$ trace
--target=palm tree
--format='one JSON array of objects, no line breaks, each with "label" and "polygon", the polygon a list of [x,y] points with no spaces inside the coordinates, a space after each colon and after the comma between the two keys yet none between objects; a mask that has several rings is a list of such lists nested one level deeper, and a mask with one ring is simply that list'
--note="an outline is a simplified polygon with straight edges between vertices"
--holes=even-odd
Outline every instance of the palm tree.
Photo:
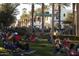
[{"label": "palm tree", "polygon": [[75,3],[73,3],[73,9],[72,7],[73,11],[73,21],[74,23],[75,15]]},{"label": "palm tree", "polygon": [[44,32],[44,3],[42,3],[42,32]]},{"label": "palm tree", "polygon": [[54,34],[54,2],[52,5],[52,30],[51,30]]},{"label": "palm tree", "polygon": [[32,27],[32,31],[33,33],[34,23],[33,25],[34,21],[34,3],[32,3],[32,9],[31,10],[32,12],[31,16],[32,14],[31,23]]},{"label": "palm tree", "polygon": [[78,37],[79,35],[79,4],[78,2],[76,7],[77,9],[77,31],[76,32]]},{"label": "palm tree", "polygon": [[[75,3],[73,3],[73,9],[72,7],[73,11],[73,23],[72,23],[74,27],[76,26],[74,25],[75,23]],[[75,28],[74,29],[73,34],[77,35],[76,34]]]},{"label": "palm tree", "polygon": [[[55,3],[54,5],[57,5],[58,6],[59,16],[59,29],[61,29],[61,7],[65,8],[65,5],[67,7],[71,5],[68,3],[61,3],[63,4],[59,3]],[[52,4],[49,4],[49,8],[50,7]],[[52,10],[53,12],[53,9]]]},{"label": "palm tree", "polygon": [[[54,35],[54,3],[52,3],[52,23],[51,34],[52,32]],[[54,46],[54,42],[52,34],[51,35],[51,38]]]},{"label": "palm tree", "polygon": [[48,6],[43,3],[37,3],[35,4],[42,5],[42,7],[37,9],[36,11],[35,9],[35,14],[39,15],[37,16],[42,16],[42,32],[44,32],[44,12],[49,9]]},{"label": "palm tree", "polygon": [[59,2],[58,6],[59,14],[59,31],[61,28],[61,4]]},{"label": "palm tree", "polygon": [[59,3],[58,5],[59,15],[59,31],[61,28],[61,6],[65,7],[66,6],[67,7],[71,4],[67,3],[61,3],[63,4]]}]

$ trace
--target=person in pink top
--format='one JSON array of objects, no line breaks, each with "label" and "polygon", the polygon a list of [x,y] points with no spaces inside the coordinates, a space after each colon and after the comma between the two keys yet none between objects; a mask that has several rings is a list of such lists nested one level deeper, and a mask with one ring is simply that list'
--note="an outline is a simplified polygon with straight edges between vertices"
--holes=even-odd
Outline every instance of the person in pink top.
[{"label": "person in pink top", "polygon": [[17,33],[15,33],[15,41],[20,41],[21,40],[21,36]]},{"label": "person in pink top", "polygon": [[29,39],[31,42],[35,43],[36,39],[35,34],[33,32],[32,34],[29,38]]},{"label": "person in pink top", "polygon": [[21,40],[21,36],[20,35],[16,35],[16,37],[15,35],[16,41],[20,41]]},{"label": "person in pink top", "polygon": [[64,48],[66,48],[68,51],[71,43],[71,42],[69,38],[64,38],[63,42]]}]

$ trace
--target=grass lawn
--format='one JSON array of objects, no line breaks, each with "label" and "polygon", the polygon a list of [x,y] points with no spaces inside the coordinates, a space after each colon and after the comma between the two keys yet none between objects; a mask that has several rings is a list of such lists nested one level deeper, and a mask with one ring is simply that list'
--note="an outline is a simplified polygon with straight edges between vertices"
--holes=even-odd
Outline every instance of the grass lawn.
[{"label": "grass lawn", "polygon": [[[37,43],[30,43],[30,49],[31,47],[34,51],[35,49],[35,52],[29,55],[25,55],[28,56],[57,56],[52,52],[54,51],[51,43],[50,45],[47,40],[41,41],[43,40],[40,41],[35,42]],[[7,54],[3,54],[8,56],[12,55],[7,53],[9,52],[6,51]],[[63,54],[59,54],[61,55],[57,55],[60,56],[66,56]],[[1,44],[3,43],[0,42],[0,48],[2,45]],[[2,53],[1,51],[0,54]]]},{"label": "grass lawn", "polygon": [[42,56],[52,56],[53,55],[52,48],[52,44],[50,44],[46,41],[37,41],[37,42],[33,44],[33,43],[30,44],[31,48],[37,51],[33,54],[31,55]]},{"label": "grass lawn", "polygon": [[[29,55],[32,56],[52,56],[52,45],[50,43],[49,45],[47,41],[38,41],[35,43],[30,43],[30,48],[31,48],[36,51],[37,52],[35,52]],[[6,53],[0,52],[0,54],[3,54],[8,56],[12,54],[8,54],[7,50]],[[3,45],[1,41],[0,42],[0,47],[4,46]]]}]

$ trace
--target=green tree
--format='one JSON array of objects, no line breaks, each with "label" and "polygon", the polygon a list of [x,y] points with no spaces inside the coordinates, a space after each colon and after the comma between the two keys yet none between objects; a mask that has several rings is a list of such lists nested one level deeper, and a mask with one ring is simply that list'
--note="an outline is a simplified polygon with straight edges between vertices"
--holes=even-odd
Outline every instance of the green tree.
[{"label": "green tree", "polygon": [[[58,12],[59,16],[59,18],[58,16],[59,20],[58,23],[59,21],[59,30],[61,27],[61,7],[64,8],[70,6],[70,3],[54,3],[55,6],[56,6],[57,4],[58,8],[59,14]],[[49,4],[49,7],[53,6],[51,5],[53,4]],[[52,11],[54,11],[53,9],[52,7]],[[54,6],[54,8],[55,10],[55,8]],[[54,17],[54,16],[53,15],[53,17]],[[54,22],[53,21],[53,23],[54,23]]]},{"label": "green tree", "polygon": [[16,18],[15,15],[16,15],[18,11],[17,11],[16,7],[20,5],[17,3],[2,3],[1,5],[0,3],[1,8],[0,6],[0,21],[1,25],[5,26],[9,26],[10,25],[14,22]]},{"label": "green tree", "polygon": [[76,4],[77,15],[76,26],[76,35],[79,36],[79,3]]},{"label": "green tree", "polygon": [[61,29],[61,7],[65,8],[66,7],[70,6],[70,4],[68,3],[60,3],[58,4],[59,16],[59,29]]},{"label": "green tree", "polygon": [[[74,19],[73,13],[68,13],[66,18],[65,19],[63,23],[64,23],[64,27],[66,31],[66,29],[69,30],[69,29],[73,30],[72,33],[74,36],[75,32],[75,23],[73,23],[73,17]],[[68,26],[65,25],[69,24],[68,25]]]},{"label": "green tree", "polygon": [[39,9],[35,10],[35,13],[39,15],[40,16],[42,16],[42,32],[44,32],[44,14],[47,9],[48,11],[48,6],[43,3],[42,3],[38,5],[41,5],[41,8],[37,8]]},{"label": "green tree", "polygon": [[65,24],[69,24],[73,23],[73,13],[68,13],[67,16],[64,21]]}]

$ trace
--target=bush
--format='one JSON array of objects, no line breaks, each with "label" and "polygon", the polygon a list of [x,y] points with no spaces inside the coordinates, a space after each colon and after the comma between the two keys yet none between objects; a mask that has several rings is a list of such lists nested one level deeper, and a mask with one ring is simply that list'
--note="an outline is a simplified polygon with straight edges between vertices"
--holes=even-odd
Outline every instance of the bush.
[{"label": "bush", "polygon": [[[70,38],[70,40],[79,40],[79,36],[74,36],[76,35],[72,36],[74,35],[68,35],[64,36],[59,36],[61,40],[62,39],[63,41],[63,38]],[[55,38],[57,36],[52,36]]]}]

